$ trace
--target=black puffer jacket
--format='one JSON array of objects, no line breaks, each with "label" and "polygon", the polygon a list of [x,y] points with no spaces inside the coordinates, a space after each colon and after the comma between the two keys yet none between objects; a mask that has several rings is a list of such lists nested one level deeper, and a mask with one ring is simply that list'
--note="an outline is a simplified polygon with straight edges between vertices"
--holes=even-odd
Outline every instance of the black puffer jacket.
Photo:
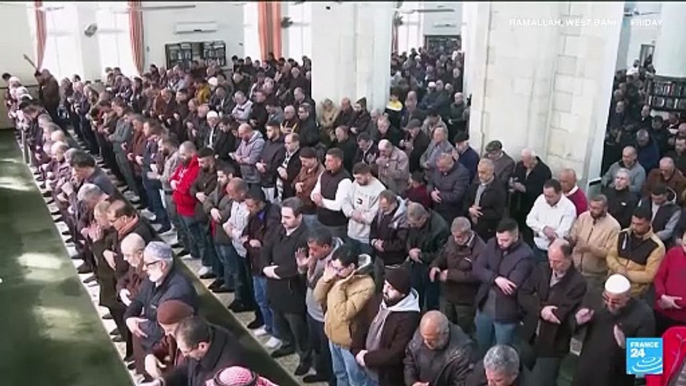
[{"label": "black puffer jacket", "polygon": [[280,136],[277,140],[267,140],[260,156],[260,162],[265,164],[265,173],[260,173],[261,179],[261,186],[265,188],[272,188],[276,186],[276,179],[278,175],[277,169],[281,166],[285,158],[284,136]]}]

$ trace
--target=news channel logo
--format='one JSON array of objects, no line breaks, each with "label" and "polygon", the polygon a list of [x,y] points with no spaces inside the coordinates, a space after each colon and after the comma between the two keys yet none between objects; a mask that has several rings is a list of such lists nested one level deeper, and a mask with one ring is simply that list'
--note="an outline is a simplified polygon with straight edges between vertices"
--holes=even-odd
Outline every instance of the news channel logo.
[{"label": "news channel logo", "polygon": [[663,370],[663,342],[662,338],[626,338],[626,368],[627,374],[636,375],[653,375],[662,374]]}]

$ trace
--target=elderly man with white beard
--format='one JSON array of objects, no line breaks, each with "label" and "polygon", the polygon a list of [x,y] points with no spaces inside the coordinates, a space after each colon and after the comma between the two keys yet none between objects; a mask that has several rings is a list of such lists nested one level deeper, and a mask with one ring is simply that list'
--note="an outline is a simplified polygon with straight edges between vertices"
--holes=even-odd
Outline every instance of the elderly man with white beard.
[{"label": "elderly man with white beard", "polygon": [[162,339],[164,333],[157,322],[157,311],[161,303],[168,300],[180,300],[197,310],[198,301],[197,294],[189,278],[179,269],[174,264],[173,252],[170,246],[163,242],[153,241],[146,246],[143,256],[143,269],[147,276],[141,286],[138,294],[131,301],[124,316],[129,331],[140,339],[141,346],[146,352],[152,349],[154,345]]}]

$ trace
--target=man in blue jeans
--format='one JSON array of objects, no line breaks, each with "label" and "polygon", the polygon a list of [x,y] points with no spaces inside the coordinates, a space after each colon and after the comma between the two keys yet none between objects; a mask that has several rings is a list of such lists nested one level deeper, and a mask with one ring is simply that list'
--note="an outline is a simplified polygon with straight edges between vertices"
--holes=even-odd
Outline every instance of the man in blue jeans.
[{"label": "man in blue jeans", "polygon": [[492,345],[512,345],[514,340],[516,328],[521,322],[520,309],[517,299],[518,291],[529,277],[534,267],[534,261],[533,252],[529,246],[520,239],[518,226],[515,220],[507,218],[500,222],[496,230],[496,237],[489,240],[480,256],[476,260],[473,269],[473,275],[481,281],[475,301],[477,309],[475,319],[476,335],[479,351],[482,357]]},{"label": "man in blue jeans", "polygon": [[279,229],[281,218],[280,207],[267,201],[263,190],[258,187],[252,187],[244,200],[250,214],[247,225],[243,233],[247,252],[246,258],[250,265],[255,300],[257,304],[255,320],[249,323],[247,327],[254,330],[256,336],[272,335],[267,342],[266,346],[271,349],[277,348],[281,344],[268,300],[267,295],[267,279],[261,271],[260,255],[263,244],[273,237],[273,233]]},{"label": "man in blue jeans", "polygon": [[226,192],[231,200],[230,216],[227,221],[223,223],[222,227],[231,240],[231,246],[228,251],[227,262],[234,265],[234,274],[235,294],[234,301],[227,307],[235,313],[253,311],[255,303],[249,271],[249,263],[247,260],[247,251],[244,245],[244,231],[248,223],[249,213],[245,200],[249,189],[247,183],[243,180],[239,178],[234,178],[229,181],[226,188]]},{"label": "man in blue jeans", "polygon": [[[143,133],[146,138],[145,151],[140,159],[136,157],[136,162],[140,164],[142,169],[141,175],[142,183],[149,201],[150,208],[155,215],[155,222],[162,226],[157,233],[164,233],[171,230],[171,223],[162,202],[162,197],[160,193],[162,186],[161,182],[157,179],[153,178],[156,174],[148,175],[153,171],[151,166],[155,165],[155,160],[158,150],[159,137],[163,129],[154,121],[143,123]],[[136,114],[131,118],[134,125],[139,125],[139,119],[144,120],[142,116]]]}]

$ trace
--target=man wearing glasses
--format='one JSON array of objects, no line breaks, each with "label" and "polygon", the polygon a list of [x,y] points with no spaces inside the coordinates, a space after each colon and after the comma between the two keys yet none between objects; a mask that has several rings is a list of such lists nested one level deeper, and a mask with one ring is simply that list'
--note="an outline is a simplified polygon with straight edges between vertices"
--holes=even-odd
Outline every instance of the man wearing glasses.
[{"label": "man wearing glasses", "polygon": [[197,295],[193,286],[189,279],[175,266],[173,252],[170,246],[163,242],[153,241],[146,246],[143,255],[143,270],[148,278],[141,285],[139,293],[133,298],[125,313],[126,324],[130,332],[138,338],[143,349],[148,352],[163,338],[164,333],[157,321],[157,309],[162,302],[169,300],[180,300],[197,310]]},{"label": "man wearing glasses", "polygon": [[614,274],[609,277],[605,283],[603,298],[603,308],[597,311],[586,308],[579,309],[572,322],[574,328],[586,327],[587,329],[578,365],[578,370],[571,386],[612,386],[633,385],[635,376],[627,374],[625,367],[626,349],[625,338],[644,337],[655,337],[655,323],[652,311],[648,304],[631,296],[631,283],[624,275]]}]

